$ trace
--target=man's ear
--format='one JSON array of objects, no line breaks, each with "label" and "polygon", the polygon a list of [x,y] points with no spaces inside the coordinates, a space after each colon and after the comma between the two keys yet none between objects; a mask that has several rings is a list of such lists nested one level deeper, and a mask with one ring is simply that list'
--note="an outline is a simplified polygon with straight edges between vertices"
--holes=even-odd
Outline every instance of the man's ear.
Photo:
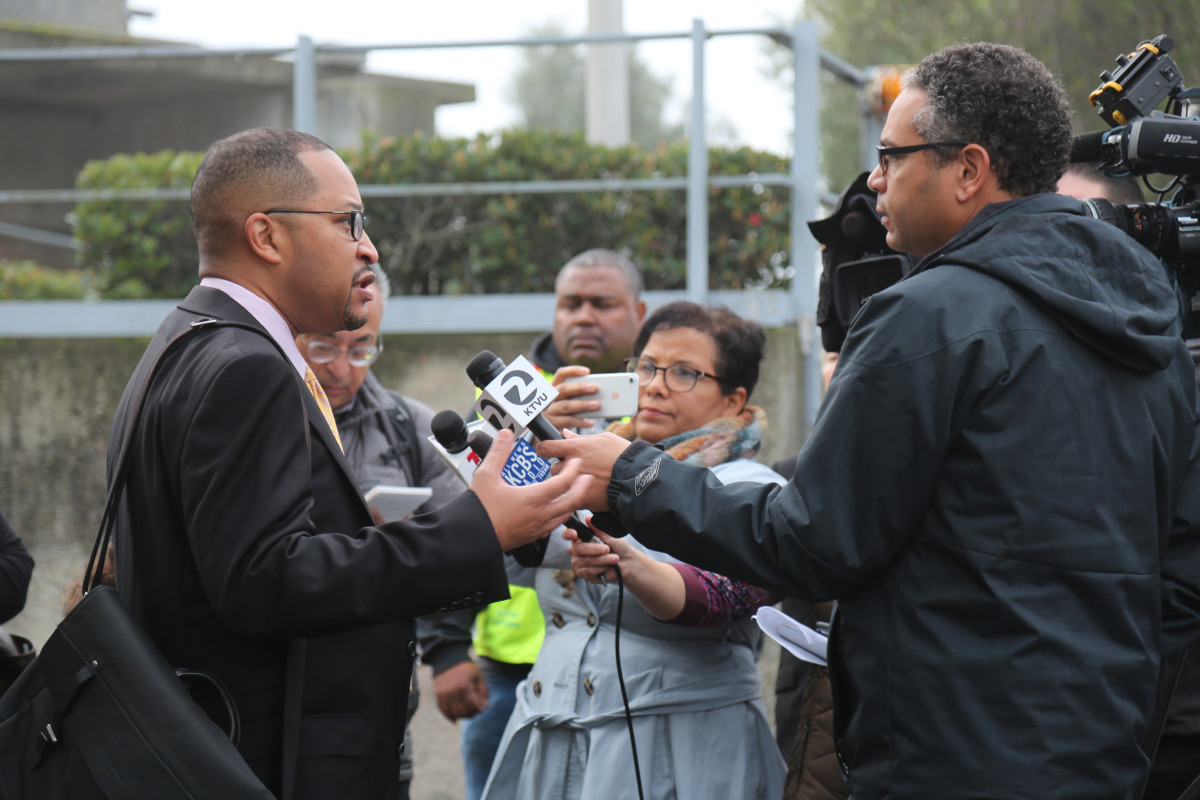
[{"label": "man's ear", "polygon": [[244,224],[244,235],[250,249],[254,254],[263,260],[273,264],[282,263],[283,257],[281,249],[287,246],[287,228],[266,214],[262,213],[256,213],[249,216]]},{"label": "man's ear", "polygon": [[980,145],[972,143],[962,149],[955,164],[958,182],[956,197],[961,203],[972,199],[985,188],[989,180],[994,179],[992,172],[989,152]]}]

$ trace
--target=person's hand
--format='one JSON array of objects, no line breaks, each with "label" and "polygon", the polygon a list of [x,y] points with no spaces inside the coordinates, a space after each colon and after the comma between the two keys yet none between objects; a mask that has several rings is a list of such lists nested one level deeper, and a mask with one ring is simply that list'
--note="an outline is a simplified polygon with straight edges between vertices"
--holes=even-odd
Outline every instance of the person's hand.
[{"label": "person's hand", "polygon": [[501,471],[513,449],[514,439],[511,432],[505,430],[498,433],[486,457],[476,470],[470,487],[483,505],[494,528],[503,550],[508,551],[543,537],[560,524],[576,509],[581,508],[593,482],[591,478],[581,474],[579,463],[570,461],[563,464],[557,474],[540,483],[518,487],[507,484],[501,477]]},{"label": "person's hand", "polygon": [[606,584],[617,580],[616,567],[619,566],[627,583],[636,583],[639,551],[624,540],[610,537],[592,526],[595,539],[589,542],[580,541],[576,533],[568,528],[563,530],[563,538],[571,542],[569,549],[573,569],[577,577],[594,584]]},{"label": "person's hand", "polygon": [[839,353],[834,352],[830,353],[826,353],[824,361],[822,365],[822,373],[823,387],[827,389],[834,373],[838,360]]},{"label": "person's hand", "polygon": [[475,661],[467,660],[448,668],[434,677],[433,684],[438,707],[442,714],[451,722],[475,716],[487,708],[489,704],[487,684],[481,671]]},{"label": "person's hand", "polygon": [[[541,458],[577,461],[583,474],[594,477],[594,482],[587,488],[582,507],[595,511],[608,511],[607,490],[613,466],[622,453],[632,444],[618,435],[610,433],[583,436],[567,430],[563,440],[540,442],[536,449]],[[554,471],[566,469],[561,463],[554,466]]]},{"label": "person's hand", "polygon": [[587,411],[594,411],[600,409],[600,402],[597,396],[598,388],[594,383],[563,383],[565,378],[586,376],[591,372],[587,367],[575,365],[561,367],[554,375],[552,383],[559,391],[558,395],[543,412],[544,417],[560,432],[564,428],[586,428],[593,427],[595,423],[592,419],[576,416]]},{"label": "person's hand", "polygon": [[625,590],[629,591],[643,608],[655,618],[664,621],[676,619],[685,608],[687,592],[684,580],[676,568],[656,560],[624,539],[610,537],[592,526],[595,540],[590,542],[580,541],[574,531],[565,530],[562,536],[569,541],[572,566],[576,577],[595,584],[609,584],[617,582],[619,569]]}]

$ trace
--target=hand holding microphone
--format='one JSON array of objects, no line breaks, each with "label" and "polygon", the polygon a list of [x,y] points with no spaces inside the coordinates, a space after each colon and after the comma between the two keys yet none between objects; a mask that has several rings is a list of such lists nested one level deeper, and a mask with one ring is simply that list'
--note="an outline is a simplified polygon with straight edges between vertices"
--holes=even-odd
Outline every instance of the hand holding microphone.
[{"label": "hand holding microphone", "polygon": [[[491,351],[485,350],[475,356],[466,369],[468,376],[481,391],[476,407],[481,416],[498,429],[505,429],[517,434],[526,428],[544,442],[561,441],[564,436],[544,417],[544,412],[559,392],[523,357],[518,357],[509,367]],[[606,513],[598,513],[592,517],[592,525],[613,536],[624,536],[626,532],[616,516]],[[608,438],[608,434],[588,439]]]},{"label": "hand holding microphone", "polygon": [[502,548],[508,551],[543,538],[566,519],[581,504],[591,482],[589,477],[580,475],[579,464],[568,462],[560,473],[532,485],[512,486],[501,475],[514,447],[514,438],[509,431],[501,431],[497,436],[488,455],[476,470],[470,489],[478,498],[489,516]]},{"label": "hand holding microphone", "polygon": [[[469,425],[454,411],[446,410],[436,414],[431,423],[433,434],[430,440],[436,451],[467,486],[471,485],[476,470],[488,453],[492,442],[492,436],[482,429],[494,430],[485,420],[476,420]],[[514,450],[502,468],[501,478],[511,486],[525,486],[540,482],[549,475],[549,464],[538,457],[524,441],[516,440]],[[542,562],[547,545],[547,539],[543,538],[505,551],[523,566],[536,567]],[[530,456],[545,466],[536,477],[526,468],[530,463]]]},{"label": "hand holding microphone", "polygon": [[[521,440],[516,439],[512,454],[506,462],[502,474],[503,479],[511,485],[520,486],[540,482],[550,475],[550,464],[538,456],[534,449]],[[481,458],[486,457],[492,444],[492,437],[481,429],[473,432],[468,436],[468,445]],[[590,541],[595,537],[585,521],[576,510],[563,524],[575,532],[581,541]],[[511,553],[524,566],[536,566],[540,564],[545,550],[545,540],[540,540],[534,544],[541,546],[536,562],[527,564],[517,552]]]}]

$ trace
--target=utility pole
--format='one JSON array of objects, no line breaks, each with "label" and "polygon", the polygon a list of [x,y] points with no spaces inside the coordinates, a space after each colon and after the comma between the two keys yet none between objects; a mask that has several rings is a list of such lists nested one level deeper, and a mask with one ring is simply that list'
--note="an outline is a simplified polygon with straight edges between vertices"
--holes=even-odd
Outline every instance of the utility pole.
[{"label": "utility pole", "polygon": [[[586,135],[589,142],[610,146],[624,145],[630,141],[629,49],[626,43],[596,44],[587,44],[586,115]],[[589,16],[588,32],[592,34],[623,33],[623,0],[588,0]]]}]

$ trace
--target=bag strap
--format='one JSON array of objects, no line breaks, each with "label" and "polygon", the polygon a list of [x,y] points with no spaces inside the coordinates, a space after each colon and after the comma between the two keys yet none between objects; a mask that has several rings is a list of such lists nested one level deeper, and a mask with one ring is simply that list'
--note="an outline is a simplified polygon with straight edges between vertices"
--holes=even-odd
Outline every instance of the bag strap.
[{"label": "bag strap", "polygon": [[[236,327],[256,333],[271,342],[285,359],[290,361],[278,342],[263,330],[255,326],[241,322],[211,318],[201,318],[193,321],[169,341],[154,359],[133,403],[133,413],[119,450],[105,507],[84,577],[82,591],[83,596],[99,585],[116,518],[116,511],[128,477],[130,446],[142,414],[149,389],[166,356],[175,351],[193,331],[206,327]],[[305,644],[303,639],[289,640],[289,648],[285,680],[283,750],[283,800],[292,800],[298,752],[298,740],[305,659]],[[311,438],[308,411],[302,400],[301,406],[304,417],[304,433],[311,460]]]},{"label": "bag strap", "polygon": [[147,393],[153,380],[166,356],[173,352],[194,329],[203,324],[217,320],[196,320],[174,336],[162,349],[154,359],[143,380],[133,404],[133,414],[120,447],[99,528],[84,575],[81,590],[83,597],[100,583],[112,531],[115,524],[116,508],[122,495],[128,475],[129,459],[129,449],[143,410]]},{"label": "bag strap", "polygon": [[388,391],[388,395],[395,404],[388,410],[387,415],[398,438],[398,445],[393,448],[398,459],[402,453],[408,460],[413,486],[424,486],[418,438],[414,418],[410,408],[401,395]]},{"label": "bag strap", "polygon": [[296,769],[298,759],[299,735],[306,654],[306,639],[296,638],[289,641],[285,681],[282,751],[282,785],[281,800],[291,800],[294,792]]}]

